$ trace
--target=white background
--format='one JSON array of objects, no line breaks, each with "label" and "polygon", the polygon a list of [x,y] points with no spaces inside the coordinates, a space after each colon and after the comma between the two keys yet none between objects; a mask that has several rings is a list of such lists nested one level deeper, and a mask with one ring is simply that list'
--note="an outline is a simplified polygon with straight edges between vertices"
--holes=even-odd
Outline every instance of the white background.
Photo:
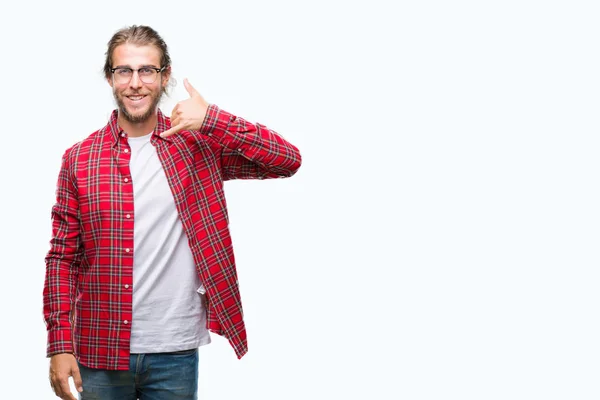
[{"label": "white background", "polygon": [[101,74],[107,42],[116,29],[132,24],[148,24],[157,30],[169,44],[177,86],[161,107],[168,115],[176,102],[188,97],[181,82],[186,76],[208,101],[251,121],[267,124],[301,149],[304,163],[297,175],[286,180],[230,182],[225,184],[251,351],[238,361],[226,340],[213,334],[213,343],[200,349],[200,399],[503,399],[600,399],[599,253],[600,219],[598,108],[600,95],[599,10],[593,1],[243,1],[220,1],[26,2],[5,4],[0,15],[2,42],[2,154],[0,158],[2,211],[0,292],[2,360],[0,367],[1,398],[54,399],[47,380],[46,335],[42,317],[44,259],[50,237],[50,214],[61,157],[65,149],[104,125],[113,106],[111,91]]}]

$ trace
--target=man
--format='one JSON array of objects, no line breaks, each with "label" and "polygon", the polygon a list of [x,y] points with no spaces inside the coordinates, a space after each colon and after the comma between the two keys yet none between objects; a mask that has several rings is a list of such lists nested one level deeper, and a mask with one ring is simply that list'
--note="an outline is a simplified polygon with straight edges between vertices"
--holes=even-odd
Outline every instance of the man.
[{"label": "man", "polygon": [[250,123],[206,102],[196,89],[185,79],[184,84],[190,97],[175,106],[169,119],[161,113],[158,103],[168,84],[171,73],[171,61],[166,44],[156,31],[146,26],[133,26],[117,31],[108,43],[104,72],[118,105],[107,125],[68,149],[63,156],[52,214],[53,233],[47,258],[44,291],[44,316],[48,332],[47,355],[50,359],[50,380],[57,397],[75,400],[69,389],[68,377],[72,376],[81,399],[196,399],[198,380],[198,347],[210,343],[209,331],[226,337],[240,359],[247,351],[247,342],[222,182],[230,179],[279,178],[292,176],[300,167],[301,157],[297,148],[263,125]]}]

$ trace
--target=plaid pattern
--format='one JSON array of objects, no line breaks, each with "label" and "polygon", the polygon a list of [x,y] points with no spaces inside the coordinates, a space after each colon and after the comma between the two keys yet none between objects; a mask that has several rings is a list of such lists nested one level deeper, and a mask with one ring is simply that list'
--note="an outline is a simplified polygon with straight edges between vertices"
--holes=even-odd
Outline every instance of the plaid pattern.
[{"label": "plaid pattern", "polygon": [[[57,184],[56,203],[52,209],[52,237],[46,259],[46,272],[43,296],[44,318],[48,332],[47,356],[65,352],[75,353],[82,364],[94,368],[125,370],[129,368],[129,348],[132,308],[134,223],[135,215],[129,160],[131,154],[125,135],[118,126],[116,109],[106,126],[70,148],[64,154]],[[170,120],[158,110],[158,124],[151,139],[165,171],[194,259],[199,277],[207,291],[207,329],[227,338],[240,359],[247,351],[247,341],[223,187],[223,182],[232,179],[255,179],[291,177],[301,165],[301,157],[297,148],[263,125],[250,123],[210,104],[201,131],[183,131],[167,138],[161,138],[158,134],[170,128]]]}]

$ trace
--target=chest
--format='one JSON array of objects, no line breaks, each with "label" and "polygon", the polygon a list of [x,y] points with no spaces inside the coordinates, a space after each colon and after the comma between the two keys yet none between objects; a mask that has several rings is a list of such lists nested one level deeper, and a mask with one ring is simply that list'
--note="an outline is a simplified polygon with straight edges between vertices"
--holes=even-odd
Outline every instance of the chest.
[{"label": "chest", "polygon": [[215,190],[221,190],[222,182],[218,158],[213,149],[182,138],[178,141],[168,142],[154,139],[140,146],[123,139],[116,144],[104,143],[95,143],[79,154],[75,171],[76,186],[78,190],[81,219],[93,218],[112,219],[116,215],[132,209],[133,202],[142,199],[149,203],[154,199],[164,204],[167,199],[172,199],[179,208],[184,208],[188,202],[198,199]]}]

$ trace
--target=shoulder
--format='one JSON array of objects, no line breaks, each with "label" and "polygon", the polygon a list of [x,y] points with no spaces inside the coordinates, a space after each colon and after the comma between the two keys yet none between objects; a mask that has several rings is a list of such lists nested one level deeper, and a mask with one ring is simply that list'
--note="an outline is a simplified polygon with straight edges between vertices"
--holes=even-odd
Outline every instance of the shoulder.
[{"label": "shoulder", "polygon": [[73,144],[64,151],[63,155],[63,159],[69,159],[76,158],[80,154],[82,150],[89,150],[89,149],[101,134],[103,128],[94,132],[85,138]]},{"label": "shoulder", "polygon": [[111,130],[110,123],[105,126],[93,132],[83,139],[69,146],[63,153],[62,159],[64,164],[71,166],[75,164],[83,158],[87,158],[94,147],[100,145],[100,146],[106,142],[110,142]]}]

